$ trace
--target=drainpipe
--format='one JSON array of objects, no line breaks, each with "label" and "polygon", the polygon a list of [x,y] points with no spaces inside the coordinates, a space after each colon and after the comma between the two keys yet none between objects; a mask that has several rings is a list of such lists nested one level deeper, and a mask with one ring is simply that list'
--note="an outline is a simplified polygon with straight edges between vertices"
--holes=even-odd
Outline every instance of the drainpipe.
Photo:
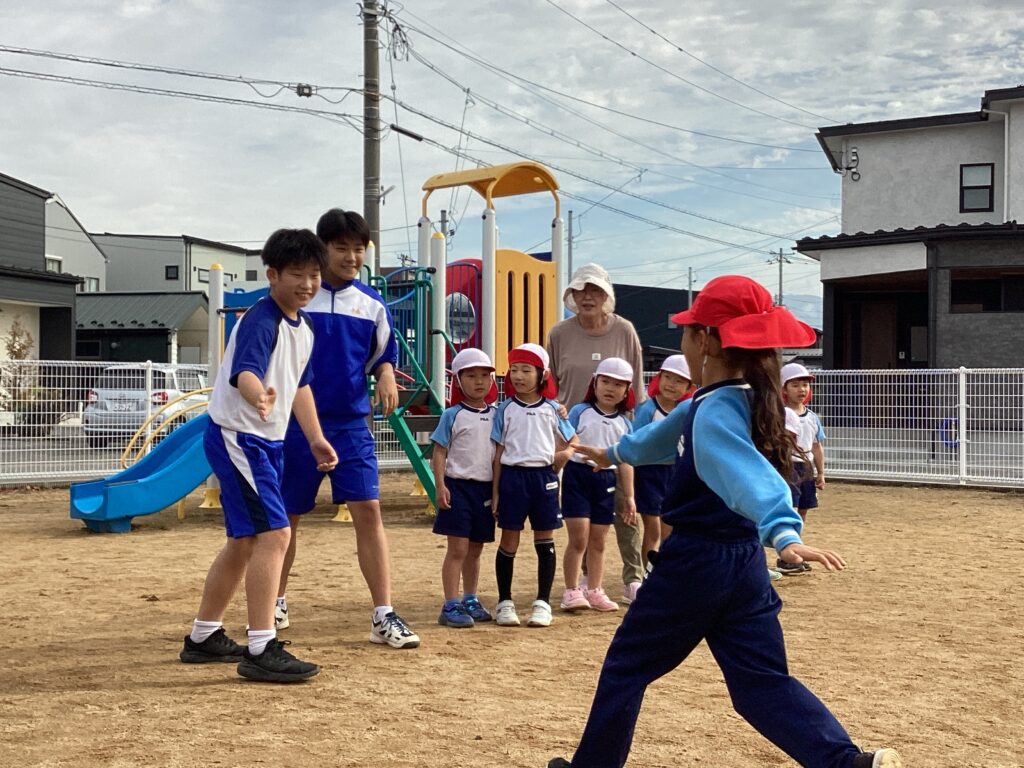
[{"label": "drainpipe", "polygon": [[1004,129],[1004,172],[1003,201],[1003,212],[1002,223],[1009,221],[1009,178],[1010,156],[1009,129],[1009,121],[1010,117],[1009,113],[985,108],[981,111],[992,114],[998,114],[1003,117]]}]

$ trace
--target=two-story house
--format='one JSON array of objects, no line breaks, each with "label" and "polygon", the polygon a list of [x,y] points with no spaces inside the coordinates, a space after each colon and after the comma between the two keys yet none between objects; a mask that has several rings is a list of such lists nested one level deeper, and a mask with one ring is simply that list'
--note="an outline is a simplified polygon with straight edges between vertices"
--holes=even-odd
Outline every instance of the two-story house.
[{"label": "two-story house", "polygon": [[82,279],[78,287],[79,292],[93,293],[105,290],[107,261],[104,253],[61,197],[53,193],[46,201],[45,214],[45,227],[46,269],[52,272],[76,275]]},{"label": "two-story house", "polygon": [[93,233],[92,238],[100,244],[108,259],[106,290],[114,292],[141,292],[160,291],[175,292],[206,291],[209,281],[209,271],[212,264],[218,263],[223,267],[225,286],[230,290],[234,283],[243,282],[246,278],[247,257],[255,251],[237,246],[185,235],[165,236]]},{"label": "two-story house", "polygon": [[4,342],[16,320],[32,337],[29,358],[63,360],[72,359],[75,345],[75,291],[82,278],[65,273],[55,261],[48,264],[47,201],[53,197],[50,192],[0,173],[0,360],[8,357]]},{"label": "two-story house", "polygon": [[798,240],[796,250],[820,261],[824,292],[823,343],[825,368],[991,367],[1024,365],[1024,229],[1016,223],[1024,218],[1024,86],[1020,87],[985,91],[979,111],[820,128],[817,138],[834,170],[842,175],[842,234]]}]

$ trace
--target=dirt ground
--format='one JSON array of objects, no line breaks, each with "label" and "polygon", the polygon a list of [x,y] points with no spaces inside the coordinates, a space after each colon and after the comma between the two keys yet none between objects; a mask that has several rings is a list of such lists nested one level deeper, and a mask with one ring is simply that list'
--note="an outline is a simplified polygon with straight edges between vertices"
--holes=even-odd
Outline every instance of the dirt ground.
[{"label": "dirt ground", "polygon": [[[369,596],[358,570],[352,526],[334,522],[327,498],[301,530],[299,557],[289,592],[292,649],[325,667],[321,675],[302,686],[273,686],[243,681],[230,665],[182,665],[176,657],[199,600],[204,574],[223,537],[218,513],[196,511],[199,495],[190,496],[188,518],[179,523],[173,510],[138,519],[130,535],[94,535],[68,518],[66,489],[0,491],[6,637],[0,681],[0,766],[373,766],[544,766],[552,755],[570,755],[583,727],[600,665],[620,615],[558,615],[549,629],[501,628],[489,624],[461,632],[437,626],[443,541],[431,534],[423,500],[410,497],[411,477],[391,474],[383,481],[385,518],[392,547],[395,605],[422,637],[420,649],[399,651],[369,644]],[[779,584],[791,669],[833,709],[858,744],[899,746],[907,765],[922,768],[1006,768],[1024,765],[1024,597],[1024,496],[986,491],[835,484],[826,489],[807,538],[840,550],[851,564],[844,573],[789,577]],[[750,767],[793,765],[733,712],[720,674],[703,645],[683,666],[648,690],[629,765]],[[518,560],[517,589],[523,609],[535,580],[535,560],[529,547]],[[493,546],[485,550],[482,596],[493,607]],[[228,633],[243,639],[244,607],[240,598],[227,616]],[[612,552],[608,571],[618,573],[618,554]]]}]

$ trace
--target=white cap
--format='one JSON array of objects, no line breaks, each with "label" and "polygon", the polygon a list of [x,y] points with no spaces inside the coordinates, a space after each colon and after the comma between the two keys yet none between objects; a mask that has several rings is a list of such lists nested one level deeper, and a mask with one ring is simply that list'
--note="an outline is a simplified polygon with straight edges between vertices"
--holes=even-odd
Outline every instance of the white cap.
[{"label": "white cap", "polygon": [[575,313],[578,309],[572,291],[577,290],[583,290],[587,284],[595,285],[608,295],[602,309],[607,313],[615,312],[615,296],[611,278],[608,272],[598,264],[588,263],[578,268],[573,274],[563,296],[563,302],[566,308]]},{"label": "white cap", "polygon": [[451,365],[452,373],[457,376],[462,370],[470,368],[484,368],[494,372],[495,367],[486,353],[479,349],[475,348],[465,348],[456,354],[452,360]]},{"label": "white cap", "polygon": [[660,366],[660,371],[668,371],[678,375],[692,382],[689,366],[684,355],[680,354],[668,356]]},{"label": "white cap", "polygon": [[536,356],[542,364],[544,370],[550,370],[550,359],[546,350],[540,345],[533,343],[525,343],[516,347],[513,351],[519,350]]},{"label": "white cap", "polygon": [[600,362],[595,372],[594,376],[602,375],[620,381],[631,383],[633,380],[633,369],[631,365],[621,358],[612,357],[604,359]]},{"label": "white cap", "polygon": [[803,365],[796,363],[791,363],[784,365],[781,369],[781,385],[784,387],[788,381],[795,379],[800,379],[804,378],[814,380],[815,378]]},{"label": "white cap", "polygon": [[796,435],[800,434],[801,428],[799,415],[789,407],[784,408],[785,414],[785,426],[786,430]]}]

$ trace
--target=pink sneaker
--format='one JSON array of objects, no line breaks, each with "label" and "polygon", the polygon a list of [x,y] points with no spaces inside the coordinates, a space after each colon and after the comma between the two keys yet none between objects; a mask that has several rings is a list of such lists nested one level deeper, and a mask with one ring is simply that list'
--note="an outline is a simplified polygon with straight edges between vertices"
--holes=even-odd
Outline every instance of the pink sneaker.
[{"label": "pink sneaker", "polygon": [[610,599],[602,588],[588,589],[586,595],[591,608],[598,611],[607,612],[618,611],[619,605]]},{"label": "pink sneaker", "polygon": [[623,595],[622,602],[627,605],[631,604],[635,601],[638,591],[642,584],[642,582],[632,582],[632,583],[625,585]]},{"label": "pink sneaker", "polygon": [[572,611],[590,609],[591,605],[584,593],[583,589],[578,587],[574,588],[565,588],[560,606],[563,610]]}]

